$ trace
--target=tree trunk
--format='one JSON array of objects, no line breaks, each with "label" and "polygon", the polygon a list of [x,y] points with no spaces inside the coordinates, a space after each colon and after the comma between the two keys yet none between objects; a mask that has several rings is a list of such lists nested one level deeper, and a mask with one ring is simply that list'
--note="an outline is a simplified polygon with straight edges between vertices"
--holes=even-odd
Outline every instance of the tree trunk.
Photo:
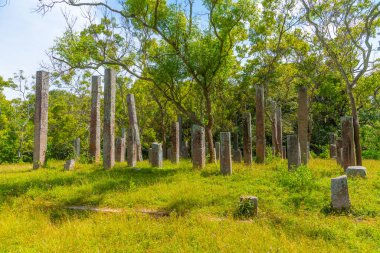
[{"label": "tree trunk", "polygon": [[356,159],[356,165],[361,166],[362,164],[362,153],[360,141],[360,126],[359,122],[357,109],[356,106],[356,102],[353,94],[351,89],[347,87],[347,91],[350,101],[351,108],[353,120],[354,134],[355,149]]}]

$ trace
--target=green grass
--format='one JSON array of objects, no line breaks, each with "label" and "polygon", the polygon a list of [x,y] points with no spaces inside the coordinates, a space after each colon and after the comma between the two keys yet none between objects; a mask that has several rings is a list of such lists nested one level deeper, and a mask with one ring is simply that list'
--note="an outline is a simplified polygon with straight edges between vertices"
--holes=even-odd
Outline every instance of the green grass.
[{"label": "green grass", "polygon": [[[63,171],[63,162],[49,162],[48,168],[32,171],[30,164],[0,166],[0,252],[380,252],[380,161],[366,160],[364,165],[368,171],[368,179],[349,179],[349,190],[352,206],[351,213],[338,214],[330,211],[330,178],[341,175],[342,171],[333,160],[311,160],[308,168],[303,167],[294,173],[288,173],[285,161],[275,160],[265,165],[254,165],[251,169],[235,163],[233,175],[225,177],[219,174],[217,165],[210,165],[204,170],[193,170],[189,161],[184,161],[176,167],[165,161],[163,169],[150,168],[147,162],[138,163],[138,169],[128,168],[126,164],[118,164],[110,171],[103,171],[100,166],[78,165],[75,171]],[[259,216],[251,220],[236,218],[240,195],[253,195],[259,197]],[[66,209],[72,205],[123,209],[123,213],[102,213]],[[155,217],[135,211],[142,209],[158,210],[170,213],[169,217]]]}]

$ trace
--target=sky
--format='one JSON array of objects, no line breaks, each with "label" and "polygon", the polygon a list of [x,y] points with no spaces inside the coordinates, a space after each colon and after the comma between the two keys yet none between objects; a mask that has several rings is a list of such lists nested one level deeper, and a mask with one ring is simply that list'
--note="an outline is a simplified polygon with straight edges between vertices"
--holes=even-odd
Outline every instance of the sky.
[{"label": "sky", "polygon": [[[61,11],[69,11],[76,15],[80,16],[80,9],[76,9],[62,10],[63,7],[56,8],[44,15],[33,12],[39,0],[10,0],[6,6],[0,8],[0,75],[7,79],[20,70],[24,70],[26,76],[33,76],[40,68],[41,61],[47,61],[46,50],[53,45],[54,39],[60,36],[65,31],[66,23]],[[4,91],[8,99],[14,98],[18,94],[8,89]],[[6,0],[0,0],[1,5]]]}]

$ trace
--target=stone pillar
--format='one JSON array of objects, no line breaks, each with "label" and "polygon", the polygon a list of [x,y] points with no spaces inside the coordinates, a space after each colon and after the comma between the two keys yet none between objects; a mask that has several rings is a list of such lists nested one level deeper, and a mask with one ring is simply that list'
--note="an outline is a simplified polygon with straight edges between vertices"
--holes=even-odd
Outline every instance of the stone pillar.
[{"label": "stone pillar", "polygon": [[103,133],[104,131],[103,138],[103,165],[105,169],[110,169],[114,167],[115,159],[115,133],[114,135],[115,129],[115,101],[116,91],[115,87],[116,81],[116,72],[112,69],[106,69],[104,77],[105,78],[104,89],[104,128]]},{"label": "stone pillar", "polygon": [[172,152],[172,147],[171,149],[170,147],[166,149],[167,159],[168,160],[172,161],[172,157],[173,153]]},{"label": "stone pillar", "polygon": [[133,94],[129,94],[127,95],[127,99],[129,118],[129,122],[130,128],[133,128],[134,130],[133,132],[135,135],[134,139],[136,147],[137,157],[137,161],[141,161],[143,160],[142,155],[142,150],[140,136],[139,130],[137,117],[135,103],[135,99]]},{"label": "stone pillar", "polygon": [[277,135],[278,134],[277,127],[278,126],[277,119],[277,115],[276,110],[277,112],[277,106],[276,102],[272,101],[271,104],[272,126],[271,131],[272,129],[272,143],[273,155],[276,156],[279,154],[279,147]]},{"label": "stone pillar", "polygon": [[171,161],[176,164],[179,163],[180,155],[180,135],[179,131],[180,127],[179,126],[179,122],[174,122],[172,126],[171,133],[171,142],[172,146],[171,151]]},{"label": "stone pillar", "polygon": [[342,160],[342,138],[341,140],[340,138],[336,140],[336,150],[337,154],[336,158],[337,162],[340,166],[343,166],[342,163],[343,165]]},{"label": "stone pillar", "polygon": [[256,162],[259,163],[264,163],[265,161],[265,145],[266,147],[265,138],[265,108],[264,91],[264,87],[261,85],[256,85]]},{"label": "stone pillar", "polygon": [[236,149],[238,150],[233,150],[233,161],[239,163],[243,162],[242,161],[242,154],[240,149]]},{"label": "stone pillar", "polygon": [[330,144],[329,150],[330,152],[330,158],[336,159],[337,155],[337,151],[336,146],[335,144]]},{"label": "stone pillar", "polygon": [[349,210],[351,205],[350,202],[348,188],[347,177],[348,176],[344,175],[339,177],[331,179],[331,205],[333,209],[340,210],[344,210],[348,211]]},{"label": "stone pillar", "polygon": [[282,157],[283,159],[287,159],[286,146],[282,146]]},{"label": "stone pillar", "polygon": [[355,166],[356,164],[355,159],[356,157],[355,152],[354,135],[353,122],[353,118],[351,117],[343,117],[341,118],[342,128],[342,148],[343,150],[342,165],[345,171],[349,166]]},{"label": "stone pillar", "polygon": [[287,146],[288,166],[288,170],[294,170],[298,168],[301,164],[300,149],[300,147],[297,135],[288,135],[287,138]]},{"label": "stone pillar", "polygon": [[181,150],[182,154],[182,157],[185,158],[189,158],[189,145],[187,141],[183,141],[182,144],[183,142],[182,152]]},{"label": "stone pillar", "polygon": [[91,107],[90,130],[90,145],[89,149],[90,157],[93,162],[98,163],[100,160],[100,154],[101,150],[100,143],[100,95],[99,91],[101,84],[101,77],[99,76],[94,76],[92,77],[91,100]]},{"label": "stone pillar", "polygon": [[251,120],[251,114],[248,112],[246,112],[243,117],[243,152],[244,162],[245,164],[250,166],[252,163],[252,139]]},{"label": "stone pillar", "polygon": [[134,167],[136,166],[137,156],[137,150],[136,150],[134,129],[133,128],[129,128],[128,130],[127,139],[127,158],[128,166],[130,167]]},{"label": "stone pillar", "polygon": [[152,156],[152,148],[149,148],[148,151],[148,160],[151,165],[152,162],[152,158],[151,160]]},{"label": "stone pillar", "polygon": [[329,133],[329,144],[336,144],[336,138],[337,140],[335,133]]},{"label": "stone pillar", "polygon": [[179,136],[179,145],[180,153],[180,157],[183,157],[183,153],[182,155],[183,149],[183,124],[183,120],[181,115],[178,115],[177,120],[178,118]]},{"label": "stone pillar", "polygon": [[223,175],[231,175],[232,173],[232,169],[231,150],[231,136],[229,132],[221,132],[220,135],[220,144],[221,142],[220,149],[220,170]]},{"label": "stone pillar", "polygon": [[220,142],[216,142],[215,145],[216,160],[220,160]]},{"label": "stone pillar", "polygon": [[161,168],[162,166],[163,159],[162,150],[162,144],[160,143],[156,143],[156,142],[152,144],[152,148],[151,161],[153,167],[156,167]]},{"label": "stone pillar", "polygon": [[197,125],[193,125],[192,128],[192,137],[191,144],[193,168],[204,168],[205,166],[205,150],[206,152],[205,143],[205,129],[202,127]]},{"label": "stone pillar", "polygon": [[49,73],[44,71],[37,71],[36,76],[36,94],[35,103],[34,126],[34,140],[33,163],[33,169],[37,169],[45,165],[46,154],[47,146],[48,118],[48,110],[49,88]]},{"label": "stone pillar", "polygon": [[120,137],[116,139],[115,156],[116,163],[117,162],[124,162],[125,160],[125,152],[126,148],[125,139],[126,138]]},{"label": "stone pillar", "polygon": [[281,107],[279,106],[277,106],[276,111],[276,116],[277,128],[276,126],[277,133],[276,138],[277,136],[277,145],[278,153],[281,158],[283,157],[282,150],[282,146],[283,142],[282,137],[283,139],[282,132],[282,114]]},{"label": "stone pillar", "polygon": [[254,196],[241,196],[240,199],[240,203],[246,207],[247,207],[247,211],[246,209],[245,211],[247,215],[250,214],[249,216],[257,216],[258,214],[258,197]]},{"label": "stone pillar", "polygon": [[78,159],[80,157],[81,149],[81,145],[80,138],[76,138],[74,141],[74,146],[73,144],[74,151],[74,155],[75,159]]},{"label": "stone pillar", "polygon": [[[301,160],[302,164],[307,165],[308,159],[308,105],[308,98],[307,89],[304,85],[298,89],[298,108],[297,112],[298,120],[298,136],[300,148],[301,156]],[[289,150],[288,152],[288,157],[289,155]]]}]

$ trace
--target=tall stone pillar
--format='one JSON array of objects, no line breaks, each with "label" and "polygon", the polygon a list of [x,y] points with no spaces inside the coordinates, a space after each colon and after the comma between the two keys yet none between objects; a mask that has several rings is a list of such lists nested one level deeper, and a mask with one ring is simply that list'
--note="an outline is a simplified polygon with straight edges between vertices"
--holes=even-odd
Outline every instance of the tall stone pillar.
[{"label": "tall stone pillar", "polygon": [[116,82],[116,72],[112,69],[106,69],[104,77],[105,78],[104,89],[104,128],[103,133],[104,131],[103,138],[103,165],[105,169],[110,169],[114,167],[115,161],[115,102],[116,90],[115,86]]},{"label": "tall stone pillar", "polygon": [[153,143],[152,145],[151,158],[152,166],[155,167],[161,168],[163,163],[162,145],[161,143]]},{"label": "tall stone pillar", "polygon": [[116,140],[115,149],[115,158],[116,162],[124,162],[125,160],[125,153],[126,147],[125,138],[122,137],[118,137]]},{"label": "tall stone pillar", "polygon": [[220,142],[216,142],[215,145],[216,160],[220,160]]},{"label": "tall stone pillar", "polygon": [[342,165],[345,171],[349,166],[355,166],[356,164],[355,159],[356,157],[355,152],[354,135],[353,122],[353,118],[351,117],[343,117],[341,118],[342,128],[342,148],[343,150]]},{"label": "tall stone pillar", "polygon": [[193,125],[192,128],[192,135],[191,146],[193,167],[196,168],[204,168],[205,166],[205,150],[206,152],[205,143],[205,129],[202,127],[197,125]]},{"label": "tall stone pillar", "polygon": [[231,136],[229,132],[221,132],[220,135],[220,140],[221,148],[220,146],[221,151],[220,156],[220,170],[223,175],[231,175],[232,173],[232,169],[231,150]]},{"label": "tall stone pillar", "polygon": [[90,145],[89,149],[91,160],[97,164],[100,160],[100,154],[101,150],[100,145],[100,95],[99,91],[101,84],[101,77],[99,76],[94,76],[92,77],[91,100],[91,108],[90,131]]},{"label": "tall stone pillar", "polygon": [[336,140],[336,151],[337,153],[336,160],[339,165],[343,167],[342,158],[343,157],[342,152],[342,138],[341,140],[340,138]]},{"label": "tall stone pillar", "polygon": [[137,152],[137,161],[141,161],[143,160],[142,155],[142,150],[140,136],[139,130],[137,117],[135,103],[135,99],[133,94],[129,94],[127,95],[127,99],[129,118],[129,122],[130,128],[132,128],[134,129],[133,134],[134,132],[135,136],[134,138]]},{"label": "tall stone pillar", "polygon": [[276,128],[277,132],[277,136],[276,134],[277,140],[277,145],[278,154],[280,157],[281,158],[283,157],[282,150],[282,146],[283,142],[282,137],[283,139],[282,130],[282,114],[281,107],[279,106],[277,106],[276,111],[276,115],[277,121],[276,119],[277,126]]},{"label": "tall stone pillar", "polygon": [[[134,167],[136,166],[137,156],[137,151],[135,143],[135,136],[133,127],[128,129],[127,140],[127,158],[128,166],[130,167]],[[151,151],[151,150],[152,149],[148,150]]]},{"label": "tall stone pillar", "polygon": [[81,145],[80,138],[76,138],[74,141],[74,155],[75,159],[78,159],[80,156],[81,149]]},{"label": "tall stone pillar", "polygon": [[45,165],[46,154],[47,146],[48,118],[48,110],[49,88],[49,73],[44,71],[37,71],[36,76],[36,94],[35,103],[34,126],[34,140],[33,163],[33,169],[37,169]]},{"label": "tall stone pillar", "polygon": [[177,119],[178,119],[179,135],[179,145],[180,153],[180,157],[183,157],[183,145],[184,147],[183,142],[183,119],[181,115],[178,115]]},{"label": "tall stone pillar", "polygon": [[271,104],[272,125],[271,129],[272,135],[272,143],[273,155],[276,156],[279,154],[278,147],[279,147],[277,135],[278,134],[277,127],[278,126],[277,121],[277,116],[276,109],[277,111],[277,106],[276,102],[272,101]]},{"label": "tall stone pillar", "polygon": [[288,169],[289,171],[297,169],[301,164],[300,147],[297,135],[288,135],[287,138],[287,149],[288,165]]},{"label": "tall stone pillar", "polygon": [[265,145],[266,147],[265,140],[265,108],[264,91],[264,87],[261,85],[256,85],[256,162],[259,163],[264,163],[265,161]]},{"label": "tall stone pillar", "polygon": [[244,163],[247,165],[251,165],[252,163],[252,139],[251,120],[251,114],[248,112],[246,112],[243,117],[243,145],[244,145],[243,149],[243,153]]},{"label": "tall stone pillar", "polygon": [[[301,160],[302,164],[307,165],[308,159],[308,100],[307,89],[304,85],[298,89],[298,109],[297,113],[298,119],[298,135],[301,154]],[[288,155],[289,157],[289,152]]]},{"label": "tall stone pillar", "polygon": [[180,153],[180,136],[179,131],[180,127],[179,126],[179,122],[174,122],[172,126],[171,133],[171,141],[172,145],[171,150],[171,161],[176,164],[179,163]]}]

